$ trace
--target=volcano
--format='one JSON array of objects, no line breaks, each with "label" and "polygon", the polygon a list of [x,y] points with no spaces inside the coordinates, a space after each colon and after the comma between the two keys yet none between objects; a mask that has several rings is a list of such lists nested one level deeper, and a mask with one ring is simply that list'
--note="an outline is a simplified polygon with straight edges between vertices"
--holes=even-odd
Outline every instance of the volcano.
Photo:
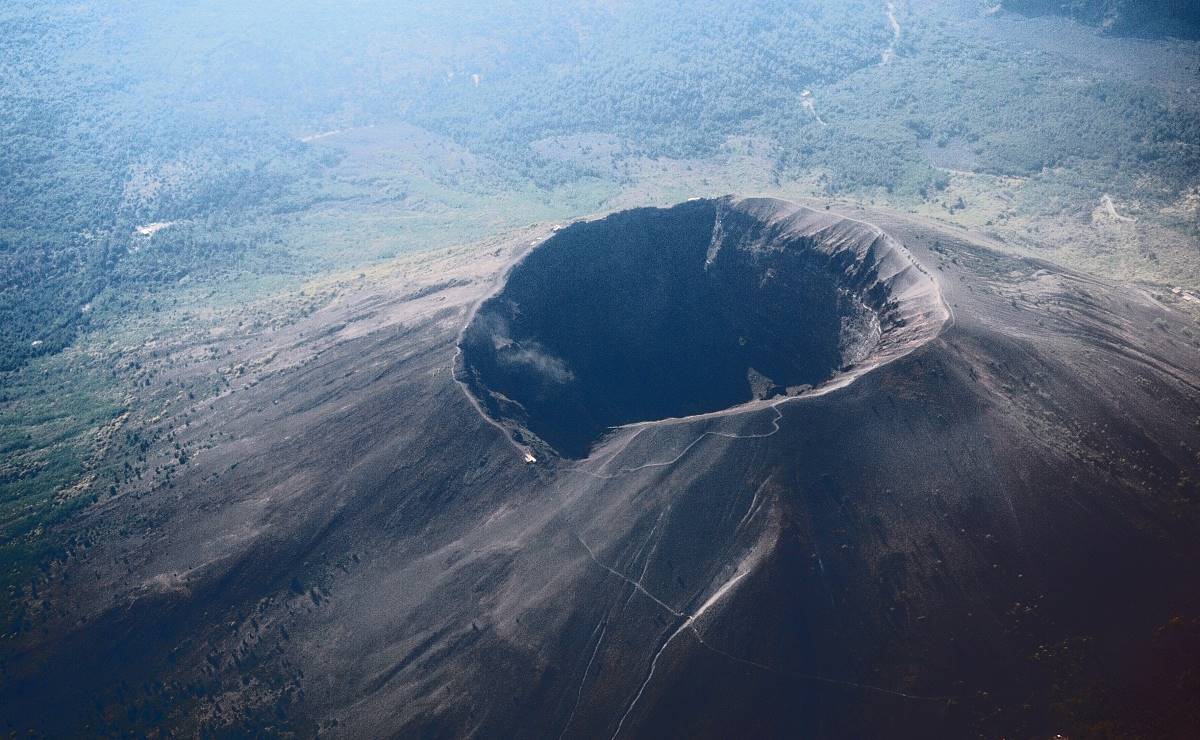
[{"label": "volcano", "polygon": [[1200,359],[1193,321],[1154,286],[1111,283],[996,250],[981,237],[893,213],[733,197],[627,211],[458,251],[307,317],[302,332],[272,339],[291,362],[240,386],[176,433],[213,442],[166,487],[105,502],[82,518],[90,549],[65,564],[45,590],[46,626],[20,635],[0,676],[0,728],[60,735],[100,732],[455,737],[871,737],[1112,735],[1183,736],[1200,721],[1194,668],[1200,661]]}]

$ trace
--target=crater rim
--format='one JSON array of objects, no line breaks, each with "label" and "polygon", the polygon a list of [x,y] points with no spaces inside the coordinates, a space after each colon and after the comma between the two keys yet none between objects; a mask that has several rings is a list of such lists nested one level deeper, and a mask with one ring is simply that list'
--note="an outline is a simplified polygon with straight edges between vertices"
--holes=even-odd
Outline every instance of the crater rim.
[{"label": "crater rim", "polygon": [[[453,373],[466,395],[484,419],[502,430],[530,463],[550,455],[558,458],[587,459],[604,439],[620,430],[690,422],[751,413],[791,401],[820,396],[846,387],[865,374],[904,356],[937,337],[952,319],[937,277],[918,260],[904,244],[878,226],[845,215],[779,199],[730,195],[719,198],[692,198],[672,206],[623,209],[561,227],[531,245],[502,272],[492,289],[473,306],[457,338]],[[511,399],[482,379],[468,344],[481,319],[505,296],[514,279],[573,229],[601,228],[614,219],[640,213],[666,214],[687,207],[712,207],[716,215],[705,270],[713,263],[713,249],[747,249],[746,243],[730,248],[718,239],[725,217],[749,219],[762,234],[749,240],[750,252],[759,246],[801,243],[839,269],[828,276],[837,289],[861,298],[878,326],[878,334],[867,350],[814,383],[695,412],[626,419],[595,428],[584,445],[560,446],[551,434],[533,430],[530,417],[510,412],[513,407],[525,408],[521,398]]]}]

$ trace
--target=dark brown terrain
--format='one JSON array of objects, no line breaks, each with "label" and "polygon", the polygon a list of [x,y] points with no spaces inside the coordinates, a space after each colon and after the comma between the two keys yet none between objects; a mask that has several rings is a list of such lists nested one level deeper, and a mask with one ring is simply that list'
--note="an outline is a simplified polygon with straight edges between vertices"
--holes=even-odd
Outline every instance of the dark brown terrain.
[{"label": "dark brown terrain", "polygon": [[1102,282],[1041,262],[1002,255],[974,239],[880,212],[808,210],[782,201],[725,199],[634,211],[455,252],[388,286],[334,304],[255,352],[280,356],[277,369],[217,401],[177,433],[216,440],[170,485],[100,503],[76,525],[94,545],[57,572],[39,625],[6,654],[0,675],[0,729],[63,735],[134,732],[523,737],[1195,736],[1200,722],[1200,360],[1192,321],[1141,286]]}]

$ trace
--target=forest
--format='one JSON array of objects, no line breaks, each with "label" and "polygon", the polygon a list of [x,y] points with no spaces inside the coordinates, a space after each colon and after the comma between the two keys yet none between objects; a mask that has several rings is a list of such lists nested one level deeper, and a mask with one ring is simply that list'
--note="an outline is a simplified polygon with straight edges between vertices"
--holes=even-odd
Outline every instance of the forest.
[{"label": "forest", "polygon": [[[879,64],[890,34],[879,2],[765,2],[748,9],[712,2],[696,4],[630,2],[611,9],[578,2],[542,14],[519,2],[487,14],[464,2],[429,9],[368,3],[352,13],[336,13],[334,4],[314,3],[267,26],[280,4],[222,14],[192,3],[172,12],[132,1],[102,12],[31,2],[0,10],[0,132],[6,140],[0,164],[0,369],[16,369],[29,357],[62,349],[89,320],[88,305],[105,291],[177,280],[200,263],[219,273],[250,253],[237,230],[330,196],[329,157],[305,145],[302,134],[404,120],[451,139],[492,162],[506,185],[546,188],[604,173],[539,152],[533,144],[553,136],[605,133],[622,141],[621,157],[710,157],[732,135],[753,135],[771,142],[775,169],[784,179],[821,168],[830,194],[881,190],[907,197],[928,196],[946,183],[925,149],[964,151],[976,171],[1011,177],[1060,170],[1054,187],[1090,198],[1089,183],[1104,182],[1115,192],[1170,198],[1186,190],[1200,166],[1197,101],[1133,80],[1062,77],[1060,55],[1048,52],[1015,58],[996,44],[941,33],[936,22],[912,14],[892,64]],[[1113,16],[1133,24],[1135,3],[1024,3],[1011,6],[1032,12],[1064,11],[1090,22]],[[1194,5],[1162,1],[1164,17],[1195,21]],[[146,224],[173,224],[147,240],[136,232]],[[820,90],[813,118],[806,90]],[[340,48],[337,39],[353,37],[368,42]]]}]

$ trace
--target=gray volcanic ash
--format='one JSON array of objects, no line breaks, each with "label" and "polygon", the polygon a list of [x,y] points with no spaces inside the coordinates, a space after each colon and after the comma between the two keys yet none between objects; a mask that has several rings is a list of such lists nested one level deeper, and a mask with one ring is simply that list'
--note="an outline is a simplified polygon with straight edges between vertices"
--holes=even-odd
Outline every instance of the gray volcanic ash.
[{"label": "gray volcanic ash", "polygon": [[[1200,656],[1200,365],[1191,320],[1142,287],[1101,282],[1040,262],[1001,255],[965,236],[882,212],[855,212],[873,225],[779,201],[725,199],[628,212],[562,229],[500,275],[530,236],[437,266],[437,288],[381,290],[313,316],[304,341],[285,338],[293,352],[311,346],[313,360],[281,369],[217,402],[211,415],[179,432],[223,439],[165,488],[112,500],[85,518],[94,545],[43,595],[56,618],[20,638],[0,680],[4,728],[65,734],[97,731],[507,737],[764,736],[1052,736],[1109,728],[1114,735],[1185,736],[1200,723],[1194,672]],[[537,453],[528,465],[512,443]]]}]

